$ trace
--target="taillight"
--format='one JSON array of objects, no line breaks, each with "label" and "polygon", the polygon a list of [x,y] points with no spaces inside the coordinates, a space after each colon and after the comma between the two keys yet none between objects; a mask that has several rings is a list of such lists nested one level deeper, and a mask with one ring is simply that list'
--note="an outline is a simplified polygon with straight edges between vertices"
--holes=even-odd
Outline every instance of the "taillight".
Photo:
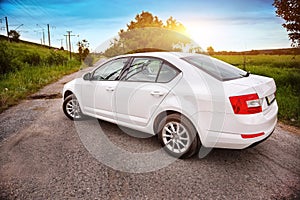
[{"label": "taillight", "polygon": [[249,94],[247,95],[235,96],[229,97],[231,104],[235,114],[253,114],[262,112],[262,108],[261,105],[260,100],[257,94]]}]

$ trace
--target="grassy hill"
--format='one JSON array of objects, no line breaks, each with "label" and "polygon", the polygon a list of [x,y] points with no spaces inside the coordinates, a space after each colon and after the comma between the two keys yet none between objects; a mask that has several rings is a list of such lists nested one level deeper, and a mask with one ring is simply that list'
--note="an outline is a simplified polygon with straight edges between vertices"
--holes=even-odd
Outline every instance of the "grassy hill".
[{"label": "grassy hill", "polygon": [[2,37],[0,40],[0,112],[9,107],[18,103],[22,99],[35,92],[46,85],[57,80],[65,75],[77,71],[82,64],[76,59],[69,60],[69,56],[68,52],[46,47],[28,42],[7,42],[7,39]]},{"label": "grassy hill", "polygon": [[[36,43],[23,40],[19,40],[19,43],[26,44],[28,44],[32,47],[45,47],[49,49],[49,47],[47,47],[43,45]],[[8,41],[8,40],[7,36],[1,35],[0,36],[0,41]],[[56,49],[55,47],[50,47],[51,50],[52,49]]]}]

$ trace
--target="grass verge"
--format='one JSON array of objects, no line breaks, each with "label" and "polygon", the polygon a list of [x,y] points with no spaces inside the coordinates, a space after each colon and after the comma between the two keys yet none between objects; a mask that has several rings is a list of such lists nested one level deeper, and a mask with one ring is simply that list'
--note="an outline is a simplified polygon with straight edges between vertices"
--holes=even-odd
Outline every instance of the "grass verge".
[{"label": "grass verge", "polygon": [[17,104],[20,100],[24,99],[29,95],[34,93],[46,85],[56,81],[65,75],[72,73],[79,70],[80,66],[80,62],[72,60],[67,62],[67,63],[63,65],[53,66],[23,66],[20,70],[13,72],[8,73],[0,76],[0,113],[9,107]]}]

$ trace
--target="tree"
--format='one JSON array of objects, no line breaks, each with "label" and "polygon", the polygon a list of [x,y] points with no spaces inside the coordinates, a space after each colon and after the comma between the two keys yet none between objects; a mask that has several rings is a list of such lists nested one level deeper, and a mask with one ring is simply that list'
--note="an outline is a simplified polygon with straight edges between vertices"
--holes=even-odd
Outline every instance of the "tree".
[{"label": "tree", "polygon": [[9,38],[10,38],[14,41],[18,41],[20,36],[20,34],[15,30],[10,30],[9,33]]},{"label": "tree", "polygon": [[207,52],[209,55],[213,55],[215,52],[212,46],[208,46],[210,47],[207,47]]},{"label": "tree", "polygon": [[281,25],[287,30],[290,41],[291,40],[293,48],[294,47],[298,47],[299,49],[300,41],[300,1],[298,0],[274,0],[273,6],[276,8],[276,13],[278,17],[282,17],[285,21],[286,22]]},{"label": "tree", "polygon": [[85,62],[88,66],[92,65],[92,58],[88,56],[90,52],[89,48],[88,50],[89,45],[88,41],[84,39],[83,40],[78,42],[77,44],[78,48],[78,54],[80,58],[80,60]]},{"label": "tree", "polygon": [[126,53],[130,53],[146,51],[181,51],[183,47],[192,41],[184,34],[185,28],[182,24],[177,21],[172,17],[167,20],[165,25],[157,16],[153,16],[150,12],[143,12],[136,15],[135,19],[130,22],[127,26],[127,30],[121,29],[118,34],[118,37],[112,40],[110,46],[104,53],[108,57]]},{"label": "tree", "polygon": [[189,49],[189,53],[202,53],[202,51],[201,47],[192,47]]},{"label": "tree", "polygon": [[81,61],[82,61],[86,58],[89,53],[89,48],[88,50],[89,45],[88,41],[84,39],[83,40],[78,42],[77,44],[78,48],[78,53]]}]

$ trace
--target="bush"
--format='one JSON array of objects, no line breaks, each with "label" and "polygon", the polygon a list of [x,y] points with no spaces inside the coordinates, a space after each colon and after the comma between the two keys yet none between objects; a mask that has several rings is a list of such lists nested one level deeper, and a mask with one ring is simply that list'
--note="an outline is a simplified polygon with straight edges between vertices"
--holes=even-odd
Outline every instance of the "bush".
[{"label": "bush", "polygon": [[289,123],[290,123],[299,127],[300,125],[300,108],[299,104],[300,100],[299,94],[295,96],[294,90],[291,86],[292,85],[280,87],[277,88],[276,97],[279,108],[279,112],[278,114],[279,118],[285,120]]},{"label": "bush", "polygon": [[0,74],[3,75],[9,72],[12,72],[20,68],[21,67],[20,62],[17,62],[17,60],[15,58],[14,52],[8,45],[6,41],[1,41],[0,44]]},{"label": "bush", "polygon": [[52,66],[53,65],[64,65],[66,62],[67,64],[68,58],[64,56],[58,52],[56,52],[52,51],[52,52],[49,53],[51,54],[48,54],[45,60],[45,64],[48,65]]},{"label": "bush", "polygon": [[24,63],[30,64],[28,65],[36,66],[40,64],[41,64],[42,60],[41,56],[38,53],[34,52],[27,52],[26,54],[25,52],[25,56],[24,54],[22,60]]}]

